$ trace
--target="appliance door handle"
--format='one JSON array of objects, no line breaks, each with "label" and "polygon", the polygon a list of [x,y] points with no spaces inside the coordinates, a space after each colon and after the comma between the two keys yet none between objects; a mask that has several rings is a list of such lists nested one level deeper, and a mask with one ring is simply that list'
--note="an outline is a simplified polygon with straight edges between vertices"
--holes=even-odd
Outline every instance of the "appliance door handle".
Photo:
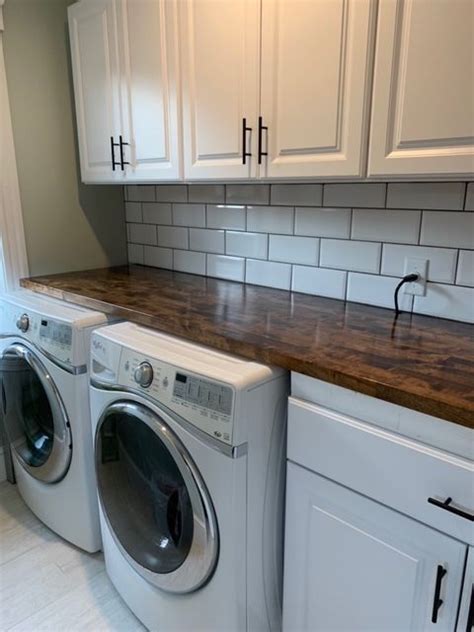
[{"label": "appliance door handle", "polygon": [[444,577],[447,573],[447,571],[442,565],[438,565],[435,586],[435,591],[433,600],[432,617],[431,619],[432,623],[437,623],[439,610],[444,602],[439,595],[441,595],[442,581]]},{"label": "appliance door handle", "polygon": [[[268,131],[268,127],[263,125],[263,117],[259,115],[258,122],[258,165],[262,164],[262,157],[268,155],[268,152],[264,152],[262,148],[263,146],[263,130]],[[267,140],[268,143],[268,137]]]},{"label": "appliance door handle", "polygon": [[246,165],[247,161],[247,157],[251,157],[252,156],[251,152],[247,152],[247,132],[251,132],[252,128],[247,126],[247,119],[244,117],[242,120],[242,165]]},{"label": "appliance door handle", "polygon": [[427,502],[447,511],[470,521],[474,521],[474,514],[462,509],[451,501],[453,500],[450,496],[443,501],[432,497],[427,498]]}]

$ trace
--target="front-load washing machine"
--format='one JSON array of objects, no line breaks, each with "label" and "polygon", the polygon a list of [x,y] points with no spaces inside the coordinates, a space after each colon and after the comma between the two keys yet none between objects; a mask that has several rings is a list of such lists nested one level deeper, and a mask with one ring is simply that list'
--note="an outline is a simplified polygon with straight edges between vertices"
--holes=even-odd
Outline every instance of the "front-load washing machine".
[{"label": "front-load washing machine", "polygon": [[95,442],[95,459],[106,570],[122,597],[141,621],[151,630],[174,631],[237,631],[278,630],[281,624],[282,540],[286,409],[288,378],[284,371],[241,359],[124,322],[98,330],[92,334],[91,408]]},{"label": "front-load washing machine", "polygon": [[88,367],[91,330],[108,322],[105,315],[77,307],[27,291],[19,291],[3,297],[0,303],[0,346],[1,394],[0,403],[19,491],[28,506],[50,528],[68,541],[90,552],[101,549],[100,529],[95,481],[89,402],[89,376]]}]

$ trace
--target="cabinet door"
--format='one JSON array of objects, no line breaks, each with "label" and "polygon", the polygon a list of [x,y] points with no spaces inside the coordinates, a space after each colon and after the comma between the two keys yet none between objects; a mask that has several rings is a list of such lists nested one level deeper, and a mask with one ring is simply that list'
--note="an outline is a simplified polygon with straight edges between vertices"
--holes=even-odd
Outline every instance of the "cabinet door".
[{"label": "cabinet door", "polygon": [[372,0],[297,0],[262,0],[262,60],[261,105],[264,125],[269,128],[263,139],[269,156],[263,159],[262,177],[308,177],[361,176],[364,171],[367,142],[368,108],[372,63],[375,4]]},{"label": "cabinet door", "polygon": [[474,67],[474,3],[470,0],[383,0],[379,8],[369,160],[369,175],[385,176],[394,175],[420,176],[427,175],[471,175],[474,171],[474,93],[472,86]]},{"label": "cabinet door", "polygon": [[[115,0],[84,0],[68,7],[72,66],[74,85],[78,139],[82,180],[86,182],[112,182],[122,177],[119,166],[113,171],[111,137],[117,142],[121,129],[120,96],[118,57],[117,19]],[[114,147],[116,160],[119,160],[118,147]]]},{"label": "cabinet door", "polygon": [[474,547],[469,547],[467,562],[462,595],[460,611],[457,628],[456,629],[457,632],[471,632],[474,628]]},{"label": "cabinet door", "polygon": [[121,53],[122,96],[124,116],[123,139],[128,145],[124,145],[124,161],[131,163],[125,167],[124,176],[127,181],[173,180],[180,178],[180,150],[179,99],[177,5],[176,0],[118,0],[119,12],[119,38]]},{"label": "cabinet door", "polygon": [[[353,630],[380,632],[420,632],[424,630],[452,631],[455,626],[463,575],[466,545],[296,465],[289,463],[288,468],[284,590],[284,630],[330,631]],[[435,607],[438,598],[443,602]]]},{"label": "cabinet door", "polygon": [[[247,178],[256,176],[256,127],[259,87],[259,28],[260,0],[190,0],[180,2],[183,82],[184,172],[187,179]],[[243,165],[243,118],[251,130],[246,132],[245,139],[249,155]]]}]

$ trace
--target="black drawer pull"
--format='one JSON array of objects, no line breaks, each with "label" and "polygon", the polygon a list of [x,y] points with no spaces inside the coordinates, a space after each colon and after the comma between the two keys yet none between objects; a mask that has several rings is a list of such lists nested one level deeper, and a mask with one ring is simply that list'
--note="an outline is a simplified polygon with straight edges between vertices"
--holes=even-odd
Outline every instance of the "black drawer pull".
[{"label": "black drawer pull", "polygon": [[[263,125],[263,117],[259,115],[258,122],[258,165],[262,164],[262,157],[268,155],[268,153],[263,151],[263,130],[268,131],[268,127]],[[268,137],[267,142],[268,144]]]},{"label": "black drawer pull", "polygon": [[432,623],[437,623],[438,615],[439,610],[443,603],[443,601],[440,597],[442,584],[442,580],[447,573],[447,571],[442,565],[438,565],[436,578],[434,598],[433,602],[432,617]]},{"label": "black drawer pull", "polygon": [[428,503],[432,504],[447,511],[459,516],[470,521],[474,521],[474,514],[464,510],[458,507],[454,504],[452,504],[452,498],[450,497],[446,498],[444,501],[431,497],[428,498]]},{"label": "black drawer pull", "polygon": [[121,135],[119,137],[120,157],[120,162],[121,170],[124,171],[124,166],[131,164],[128,162],[124,161],[124,152],[123,148],[125,145],[129,147],[129,143],[123,141],[123,139]]},{"label": "black drawer pull", "polygon": [[115,161],[115,152],[114,148],[119,146],[119,143],[115,143],[113,138],[111,135],[110,139],[111,157],[112,170],[115,171],[116,166],[120,166],[120,163]]},{"label": "black drawer pull", "polygon": [[251,157],[253,155],[249,152],[247,152],[247,131],[251,132],[252,128],[247,126],[246,122],[247,122],[246,118],[243,118],[242,123],[242,148],[243,146],[242,155],[242,164],[245,165],[247,161],[247,157]]}]

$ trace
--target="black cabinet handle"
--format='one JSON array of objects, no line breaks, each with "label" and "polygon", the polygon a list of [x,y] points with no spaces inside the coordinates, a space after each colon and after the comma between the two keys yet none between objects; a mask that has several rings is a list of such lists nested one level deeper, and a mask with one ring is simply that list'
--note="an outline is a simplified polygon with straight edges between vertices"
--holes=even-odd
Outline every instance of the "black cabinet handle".
[{"label": "black cabinet handle", "polygon": [[268,127],[263,125],[263,117],[259,115],[258,122],[258,164],[260,165],[262,162],[262,156],[267,156],[268,154],[267,152],[263,152],[262,148],[263,146],[263,130],[268,131]]},{"label": "black cabinet handle", "polygon": [[436,579],[432,613],[432,623],[437,623],[438,615],[439,610],[443,603],[443,601],[440,597],[442,584],[442,580],[447,573],[447,571],[442,565],[438,565]]},{"label": "black cabinet handle", "polygon": [[472,630],[474,626],[474,586],[473,584],[471,591],[471,596],[469,609],[467,618],[466,631],[467,632],[472,632]]},{"label": "black cabinet handle", "polygon": [[111,154],[111,158],[112,170],[115,171],[116,166],[120,166],[120,163],[115,161],[115,147],[119,146],[119,143],[115,143],[113,138],[111,135],[110,140]]},{"label": "black cabinet handle", "polygon": [[432,497],[427,498],[427,502],[434,505],[456,515],[457,515],[470,521],[474,521],[474,514],[464,510],[452,503],[453,498],[449,497],[443,501]]},{"label": "black cabinet handle", "polygon": [[242,153],[242,164],[245,165],[247,161],[247,157],[251,157],[252,154],[249,152],[247,152],[247,132],[252,131],[252,128],[247,126],[246,123],[246,118],[242,118],[242,148],[243,146]]},{"label": "black cabinet handle", "polygon": [[126,161],[124,161],[124,152],[123,147],[125,146],[129,146],[129,143],[123,141],[123,138],[120,134],[119,138],[120,156],[120,162],[121,170],[124,171],[125,169],[124,170],[125,165],[129,165],[130,163]]}]

